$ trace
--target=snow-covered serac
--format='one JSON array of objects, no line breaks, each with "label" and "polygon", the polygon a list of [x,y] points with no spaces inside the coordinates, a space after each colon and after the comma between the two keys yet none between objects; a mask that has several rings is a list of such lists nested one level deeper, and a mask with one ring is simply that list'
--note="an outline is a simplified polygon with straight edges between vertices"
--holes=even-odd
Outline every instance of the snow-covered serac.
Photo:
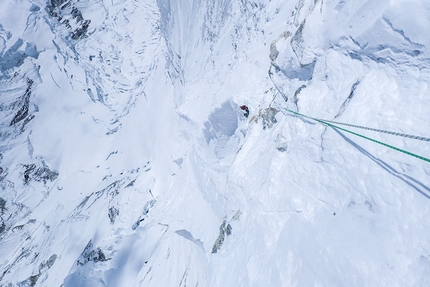
[{"label": "snow-covered serac", "polygon": [[[26,0],[1,2],[0,11],[0,286],[430,286],[430,163],[287,111],[292,110],[311,117],[430,138],[430,3],[423,0],[346,1],[342,0],[179,1],[159,0],[130,1],[108,0]],[[351,131],[430,159],[430,142],[348,127]],[[240,105],[249,107],[249,117],[245,117]]]}]

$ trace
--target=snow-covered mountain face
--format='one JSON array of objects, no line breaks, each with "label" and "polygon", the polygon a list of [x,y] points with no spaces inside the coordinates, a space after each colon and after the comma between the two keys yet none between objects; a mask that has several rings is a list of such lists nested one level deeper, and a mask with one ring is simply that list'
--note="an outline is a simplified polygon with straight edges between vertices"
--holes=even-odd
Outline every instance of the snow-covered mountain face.
[{"label": "snow-covered mountain face", "polygon": [[[147,0],[139,1],[40,0],[2,1],[0,7],[0,153],[0,286],[421,286],[430,286],[430,162],[430,142],[342,126],[349,130],[424,157],[420,159],[295,114],[286,109],[317,118],[426,137],[430,136],[430,1],[395,0],[361,1],[328,0],[192,1]],[[250,116],[246,119],[239,105],[248,105]]]}]

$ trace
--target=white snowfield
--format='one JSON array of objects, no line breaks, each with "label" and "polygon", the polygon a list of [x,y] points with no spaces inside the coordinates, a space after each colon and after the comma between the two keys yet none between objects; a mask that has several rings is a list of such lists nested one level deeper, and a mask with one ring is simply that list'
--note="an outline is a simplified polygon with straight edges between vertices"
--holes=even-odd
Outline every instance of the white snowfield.
[{"label": "white snowfield", "polygon": [[[315,118],[430,138],[430,1],[420,0],[264,0],[246,1],[140,0],[1,0],[0,11],[0,286],[126,287],[145,286],[430,286],[430,161],[430,142],[345,126],[341,127],[423,157],[418,158],[292,113],[286,109]],[[244,117],[241,105],[249,106],[249,118]]]}]

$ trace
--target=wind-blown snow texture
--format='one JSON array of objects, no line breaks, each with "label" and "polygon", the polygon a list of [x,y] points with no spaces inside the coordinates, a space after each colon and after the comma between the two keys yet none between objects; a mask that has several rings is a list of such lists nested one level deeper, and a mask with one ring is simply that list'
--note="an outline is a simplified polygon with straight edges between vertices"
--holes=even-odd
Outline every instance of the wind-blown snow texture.
[{"label": "wind-blown snow texture", "polygon": [[[430,137],[430,2],[414,0],[302,0],[212,1],[126,0],[26,0],[0,2],[0,185],[0,286],[430,286],[430,163],[287,113],[284,108],[296,110],[308,116]],[[430,158],[430,143],[366,131],[359,133]],[[251,115],[246,119],[238,106],[247,104]]]}]

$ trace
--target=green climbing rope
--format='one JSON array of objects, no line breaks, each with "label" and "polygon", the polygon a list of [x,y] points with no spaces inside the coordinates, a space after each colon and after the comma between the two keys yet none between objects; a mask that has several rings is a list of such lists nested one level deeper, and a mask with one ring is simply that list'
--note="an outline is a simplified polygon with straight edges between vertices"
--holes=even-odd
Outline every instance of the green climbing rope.
[{"label": "green climbing rope", "polygon": [[[379,144],[392,149],[403,153],[430,163],[430,159],[416,154],[399,148],[380,141],[371,138],[360,134],[335,125],[329,121],[311,117],[305,115],[288,109],[284,109],[287,111],[296,115],[310,119],[311,119],[320,123],[331,127],[335,129],[343,131],[354,135],[368,140]],[[340,124],[342,123],[338,123],[336,124]]]},{"label": "green climbing rope", "polygon": [[378,129],[367,127],[355,125],[344,123],[333,121],[327,120],[323,120],[326,122],[327,122],[340,125],[348,126],[367,130],[372,131],[389,134],[392,135],[408,138],[413,139],[424,141],[430,141],[430,138],[406,134],[390,131]]}]

